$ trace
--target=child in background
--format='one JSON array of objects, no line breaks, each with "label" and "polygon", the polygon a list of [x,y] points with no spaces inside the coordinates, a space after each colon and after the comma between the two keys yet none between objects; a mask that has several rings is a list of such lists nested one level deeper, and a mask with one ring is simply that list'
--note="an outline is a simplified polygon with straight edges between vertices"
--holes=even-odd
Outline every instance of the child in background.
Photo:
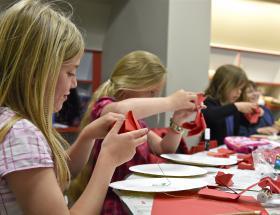
[{"label": "child in background", "polygon": [[[239,135],[242,136],[250,136],[250,135],[258,133],[258,129],[265,127],[272,126],[274,123],[274,117],[270,110],[264,106],[259,105],[260,111],[260,116],[258,122],[253,124],[248,121],[244,115],[245,114],[241,114],[240,126]],[[240,97],[240,101],[246,101],[258,104],[258,100],[260,95],[260,93],[257,89],[256,85],[253,81],[249,81],[245,87]]]},{"label": "child in background", "polygon": [[[116,64],[115,68],[110,77],[110,79],[101,85],[94,94],[92,100],[82,121],[82,126],[88,125],[88,123],[101,117],[108,112],[125,113],[132,110],[138,120],[158,113],[170,111],[175,111],[170,121],[170,128],[167,134],[163,139],[153,132],[149,130],[148,137],[148,141],[136,149],[136,154],[132,160],[119,167],[115,172],[112,181],[123,180],[130,172],[129,167],[135,165],[150,163],[151,154],[159,155],[163,153],[175,153],[181,139],[183,130],[181,126],[192,112],[196,111],[195,102],[197,98],[196,93],[187,92],[183,90],[179,90],[171,95],[166,97],[158,97],[164,86],[166,79],[166,70],[158,57],[151,53],[144,51],[133,51],[125,56]],[[109,190],[103,208],[102,214],[125,214],[120,201],[116,194]],[[90,171],[96,164],[96,159],[100,153],[100,149],[105,142],[100,141],[96,141],[92,153],[92,162],[88,164]],[[143,120],[139,120],[140,124],[144,127],[147,127]]]},{"label": "child in background", "polygon": [[219,145],[224,144],[224,138],[227,136],[239,135],[240,117],[239,112],[245,113],[249,113],[253,111],[253,109],[257,107],[257,104],[250,102],[237,102],[240,96],[242,91],[246,84],[248,80],[246,75],[244,71],[239,67],[232,65],[223,65],[218,68],[205,92],[206,99],[204,103],[207,107],[206,109],[202,110],[207,126],[211,131],[211,139],[217,140]]},{"label": "child in background", "polygon": [[[132,158],[135,152],[135,147],[147,140],[147,128],[119,135],[118,132],[123,122],[123,114],[109,113],[89,124],[82,130],[76,142],[66,151],[67,143],[52,127],[52,113],[59,111],[70,92],[70,89],[77,87],[76,71],[84,51],[84,42],[81,34],[73,23],[52,4],[44,3],[39,0],[22,0],[1,13],[0,22],[0,140],[0,215],[19,215],[23,214],[34,215],[50,215],[80,214],[87,215],[98,214],[102,205],[111,178],[116,167]],[[92,175],[85,191],[73,206],[69,210],[64,198],[63,190],[69,183],[71,175],[76,175],[87,161],[93,145],[92,141],[96,138],[102,138],[107,135],[103,142],[99,157]],[[113,123],[115,123],[112,129],[107,133]]]}]

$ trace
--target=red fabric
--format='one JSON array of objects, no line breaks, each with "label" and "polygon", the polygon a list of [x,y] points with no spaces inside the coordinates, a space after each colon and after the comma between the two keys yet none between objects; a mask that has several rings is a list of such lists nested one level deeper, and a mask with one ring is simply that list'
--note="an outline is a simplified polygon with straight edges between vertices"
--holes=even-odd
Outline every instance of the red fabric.
[{"label": "red fabric", "polygon": [[218,171],[215,177],[215,181],[218,185],[225,186],[229,186],[233,185],[233,181],[231,180],[233,176],[233,174],[225,174],[224,172]]},{"label": "red fabric", "polygon": [[255,170],[254,165],[252,154],[248,154],[242,155],[244,154],[240,154],[236,157],[238,157],[238,159],[243,159],[242,161],[238,163],[238,169],[244,169],[251,170]]},{"label": "red fabric", "polygon": [[148,163],[166,163],[167,161],[167,160],[161,157],[151,153],[148,155]]},{"label": "red fabric", "polygon": [[124,121],[122,126],[119,131],[119,133],[123,133],[132,131],[140,129],[141,127],[137,120],[136,119],[132,111],[128,111],[130,112],[127,112],[125,121]]},{"label": "red fabric", "polygon": [[216,151],[218,152],[208,152],[207,155],[215,157],[225,158],[229,158],[231,154],[234,154],[235,152],[231,150],[225,148],[221,148]]},{"label": "red fabric", "polygon": [[[185,154],[192,154],[200,152],[205,151],[205,143],[206,142],[202,141],[196,146],[194,146]],[[216,148],[218,145],[217,141],[215,140],[210,140],[209,143],[209,149]]]},{"label": "red fabric", "polygon": [[208,152],[207,155],[209,156],[223,158],[229,158],[229,155],[224,153],[216,152]]},{"label": "red fabric", "polygon": [[152,215],[168,215],[172,214],[181,215],[210,215],[228,213],[232,213],[246,211],[255,211],[260,210],[263,215],[268,215],[267,211],[262,207],[260,203],[256,201],[253,197],[246,196],[242,196],[236,201],[219,201],[214,199],[210,199],[204,198],[196,194],[196,192],[186,191],[182,192],[171,193],[176,197],[172,197],[167,194],[156,194],[153,203],[152,211]]},{"label": "red fabric", "polygon": [[235,154],[235,152],[231,150],[225,148],[221,148],[217,150],[219,153],[222,153],[230,155]]},{"label": "red fabric", "polygon": [[191,122],[188,122],[184,123],[182,127],[189,129],[188,136],[191,136],[196,135],[202,132],[206,129],[207,126],[203,115],[201,112],[200,108],[201,104],[205,99],[204,95],[202,94],[197,94],[197,98],[196,102],[197,112],[195,120]]},{"label": "red fabric", "polygon": [[239,164],[238,162],[238,169],[249,170],[255,170],[254,165],[249,163],[244,162],[240,162]]},{"label": "red fabric", "polygon": [[245,118],[247,119],[249,123],[253,124],[257,123],[260,117],[261,110],[260,107],[258,107],[254,109],[252,113],[250,113],[244,114]]},{"label": "red fabric", "polygon": [[200,195],[204,197],[213,199],[222,200],[236,200],[240,198],[240,195],[236,193],[232,193],[226,192],[219,190],[215,189],[211,189],[206,187],[206,188],[201,189],[198,193]]},{"label": "red fabric", "polygon": [[261,180],[258,184],[258,186],[259,186],[263,188],[269,187],[272,193],[280,194],[280,176],[277,176],[279,177],[275,180],[271,179],[273,178],[267,177],[266,177],[262,179]]}]

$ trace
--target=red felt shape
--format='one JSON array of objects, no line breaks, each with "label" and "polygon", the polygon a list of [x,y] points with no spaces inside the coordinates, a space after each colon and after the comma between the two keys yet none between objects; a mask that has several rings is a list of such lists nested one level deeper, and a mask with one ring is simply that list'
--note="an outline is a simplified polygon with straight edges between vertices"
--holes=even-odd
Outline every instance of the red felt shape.
[{"label": "red felt shape", "polygon": [[225,148],[221,148],[216,151],[218,152],[208,152],[207,155],[210,156],[224,158],[229,158],[231,154],[234,154],[235,152],[231,150]]},{"label": "red felt shape", "polygon": [[190,122],[186,122],[181,126],[187,129],[189,129],[188,136],[191,136],[196,135],[202,132],[206,129],[207,126],[203,115],[201,112],[200,108],[201,104],[205,99],[206,98],[202,95],[204,94],[197,94],[197,98],[196,102],[197,112],[195,120]]},{"label": "red felt shape", "polygon": [[238,169],[249,170],[255,170],[254,165],[253,163],[239,162],[238,165]]},{"label": "red felt shape", "polygon": [[258,184],[258,186],[262,187],[263,188],[269,187],[272,193],[280,194],[280,177],[278,176],[279,177],[275,180],[274,180],[271,178],[270,177],[266,177],[262,179],[261,180]]},{"label": "red felt shape", "polygon": [[222,153],[230,155],[234,154],[236,153],[232,150],[224,148],[221,148],[217,150],[219,153]]},{"label": "red felt shape", "polygon": [[254,170],[255,170],[253,160],[253,158],[251,154],[244,155],[240,154],[237,156],[239,159],[243,159],[243,161],[239,162],[238,165],[238,169]]},{"label": "red felt shape", "polygon": [[[182,196],[179,198],[173,197],[163,194],[156,194],[153,203],[152,211],[151,215],[165,215],[169,214],[184,215],[188,214],[193,215],[203,215],[226,214],[250,211],[261,211],[263,215],[268,215],[267,211],[261,206],[261,204],[252,197],[248,196],[242,196],[238,199],[234,201],[224,201],[213,199],[204,198],[196,193],[188,191],[178,192],[173,196]],[[230,196],[229,199],[233,198],[235,197]]]},{"label": "red felt shape", "polygon": [[[244,193],[257,185],[263,188],[268,187],[269,187],[270,190],[275,193],[280,193],[280,179],[274,180],[273,179],[269,177],[265,177],[258,182],[251,185],[239,193],[236,193],[234,190],[234,193],[230,193],[223,191],[210,188],[204,188],[197,193],[205,197],[215,199],[232,200],[236,200],[240,198],[243,194]],[[225,185],[228,189],[230,189],[229,186]]]},{"label": "red felt shape", "polygon": [[252,113],[250,113],[244,114],[245,118],[247,119],[249,123],[253,124],[257,123],[260,117],[261,111],[260,107],[258,107],[254,109]]},{"label": "red felt shape", "polygon": [[137,120],[133,114],[133,113],[134,112],[130,111],[126,113],[126,118],[123,123],[123,124],[120,129],[118,134],[128,132],[140,129],[141,127]]},{"label": "red felt shape", "polygon": [[233,185],[233,181],[231,180],[233,176],[233,174],[225,174],[224,172],[218,171],[217,175],[215,176],[215,180],[218,185],[225,186],[229,187],[229,186]]},{"label": "red felt shape", "polygon": [[206,187],[206,188],[201,189],[198,193],[200,195],[207,198],[210,198],[222,200],[236,200],[241,196],[238,194],[234,193],[230,193],[222,191],[215,189],[211,189]]},{"label": "red felt shape", "polygon": [[208,157],[209,156],[223,158],[229,158],[229,155],[224,153],[216,152],[207,152]]}]

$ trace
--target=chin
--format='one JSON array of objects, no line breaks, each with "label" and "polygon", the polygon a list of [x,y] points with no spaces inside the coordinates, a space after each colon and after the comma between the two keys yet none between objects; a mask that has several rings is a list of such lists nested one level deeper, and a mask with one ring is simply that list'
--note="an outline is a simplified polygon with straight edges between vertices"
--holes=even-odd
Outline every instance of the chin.
[{"label": "chin", "polygon": [[60,111],[62,108],[62,104],[58,106],[56,106],[54,107],[54,111],[55,113]]}]

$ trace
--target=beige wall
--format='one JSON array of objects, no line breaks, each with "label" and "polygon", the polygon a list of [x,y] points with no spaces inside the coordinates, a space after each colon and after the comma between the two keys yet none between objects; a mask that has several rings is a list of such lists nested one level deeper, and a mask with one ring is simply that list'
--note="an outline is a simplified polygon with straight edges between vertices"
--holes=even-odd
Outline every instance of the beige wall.
[{"label": "beige wall", "polygon": [[263,50],[270,50],[280,52],[280,1],[258,0],[212,0],[212,10],[211,43],[231,45]]}]

